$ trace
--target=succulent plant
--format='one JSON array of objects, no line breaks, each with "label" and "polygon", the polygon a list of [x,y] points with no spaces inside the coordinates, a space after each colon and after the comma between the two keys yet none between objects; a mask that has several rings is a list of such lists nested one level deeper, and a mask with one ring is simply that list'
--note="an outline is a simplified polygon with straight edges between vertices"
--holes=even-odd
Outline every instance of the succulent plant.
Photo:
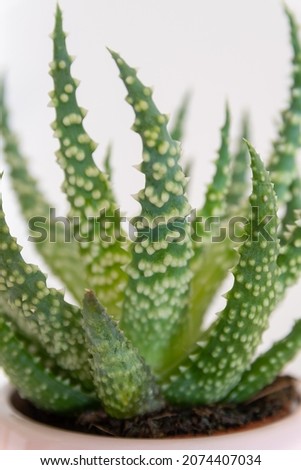
[{"label": "succulent plant", "polygon": [[[135,72],[116,52],[110,51],[127,91],[126,101],[132,106],[135,116],[133,129],[141,138],[143,146],[142,162],[136,167],[145,177],[145,187],[135,196],[141,207],[140,213],[132,222],[135,238],[123,232],[120,213],[112,185],[111,154],[110,148],[103,160],[103,170],[97,167],[92,156],[96,146],[83,126],[86,111],[78,105],[76,93],[79,82],[71,76],[72,59],[67,50],[61,11],[58,6],[53,34],[54,56],[49,68],[55,86],[49,96],[56,115],[52,127],[59,142],[57,160],[65,175],[62,188],[70,205],[68,217],[72,234],[68,240],[61,224],[56,227],[49,211],[51,206],[30,174],[16,137],[10,127],[3,83],[0,97],[1,117],[0,128],[7,168],[30,231],[30,237],[54,274],[58,276],[74,299],[74,305],[66,301],[63,292],[48,286],[45,276],[38,267],[24,262],[20,247],[10,233],[1,204],[0,214],[0,363],[19,393],[42,409],[63,413],[101,407],[112,417],[123,419],[159,410],[169,403],[186,407],[205,404],[244,402],[274,381],[285,365],[301,349],[301,320],[297,321],[289,334],[259,356],[257,350],[274,308],[301,273],[301,182],[298,172],[296,154],[301,142],[301,44],[295,19],[287,8],[293,48],[293,74],[288,107],[283,113],[278,139],[274,144],[267,171],[261,159],[249,142],[242,139],[234,156],[229,149],[230,111],[227,105],[213,180],[207,189],[204,205],[192,214],[186,191],[188,178],[181,166],[181,140],[189,98],[185,96],[172,129],[166,115],[160,112],[153,101],[151,88],[143,85]],[[216,292],[230,270],[234,275],[234,285],[226,295],[226,305],[209,327],[205,326],[206,312]],[[218,216],[220,230],[228,227],[233,216],[244,216],[245,223],[235,240],[230,236],[217,240],[217,230],[208,230],[206,219]],[[37,237],[38,222],[47,224],[52,237]],[[250,157],[252,177],[252,194],[246,198]],[[242,137],[248,138],[248,120],[242,120]],[[278,221],[278,208],[282,209],[284,216]]]}]

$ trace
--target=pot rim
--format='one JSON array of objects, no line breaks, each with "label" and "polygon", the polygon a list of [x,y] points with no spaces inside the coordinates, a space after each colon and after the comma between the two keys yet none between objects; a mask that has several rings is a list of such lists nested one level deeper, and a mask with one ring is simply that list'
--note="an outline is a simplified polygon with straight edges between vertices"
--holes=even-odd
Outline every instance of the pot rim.
[{"label": "pot rim", "polygon": [[[268,422],[252,428],[241,429],[211,436],[193,436],[169,437],[158,439],[108,437],[110,436],[91,435],[74,431],[57,428],[31,419],[13,407],[10,399],[13,389],[12,385],[6,384],[0,388],[0,450],[3,443],[2,434],[11,432],[11,437],[20,441],[29,439],[33,442],[39,442],[37,449],[108,449],[148,450],[153,449],[185,450],[194,449],[218,450],[237,449],[284,450],[288,449],[301,450],[301,405],[291,414],[272,422]],[[29,447],[13,447],[13,449],[36,449],[29,444]],[[75,442],[79,443],[74,447],[72,446]]]}]

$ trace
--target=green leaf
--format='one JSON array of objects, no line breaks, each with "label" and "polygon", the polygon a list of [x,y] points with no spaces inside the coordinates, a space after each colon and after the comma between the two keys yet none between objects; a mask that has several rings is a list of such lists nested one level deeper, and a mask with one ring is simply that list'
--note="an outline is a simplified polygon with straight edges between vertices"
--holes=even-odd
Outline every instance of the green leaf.
[{"label": "green leaf", "polygon": [[[19,308],[15,306],[9,302],[9,297],[6,291],[4,292],[0,287],[0,311],[2,316],[4,316],[9,320],[13,321],[14,324],[19,332],[28,339],[35,340],[39,334],[37,325],[35,321],[32,321],[28,318],[24,317],[20,312]],[[2,267],[0,267],[0,274],[2,271]]]},{"label": "green leaf", "polygon": [[282,225],[279,237],[280,237],[281,249],[278,259],[278,264],[280,268],[280,274],[277,291],[278,302],[282,300],[287,289],[289,287],[297,282],[301,274],[301,228],[300,224],[301,218],[301,181],[299,175],[292,183],[290,188],[291,198],[286,204],[286,211],[282,221]]},{"label": "green leaf", "polygon": [[[4,95],[4,84],[0,81],[0,133],[3,139],[3,150],[10,174],[14,191],[17,196],[24,218],[28,224],[38,217],[40,220],[44,219],[43,226],[48,229],[46,240],[41,241],[36,232],[29,230],[31,240],[35,242],[35,247],[42,256],[53,273],[60,278],[63,284],[74,297],[77,301],[81,301],[85,283],[85,278],[83,270],[74,270],[74,265],[80,265],[80,261],[78,244],[73,242],[66,243],[65,238],[65,231],[60,223],[56,225],[50,217],[50,212],[51,204],[45,198],[41,192],[36,181],[30,174],[27,161],[20,149],[17,137],[10,128],[8,112],[5,102]],[[50,233],[56,233],[55,243],[50,240]]]},{"label": "green leaf", "polygon": [[91,376],[86,367],[88,359],[88,354],[83,346],[85,341],[82,329],[82,321],[79,309],[65,301],[63,293],[47,286],[45,276],[36,265],[26,264],[21,255],[21,248],[12,236],[6,223],[2,207],[2,198],[0,198],[0,290],[6,297],[11,307],[18,310],[19,314],[26,319],[30,331],[51,357],[55,358],[59,366],[70,371],[81,380],[91,384]]},{"label": "green leaf", "polygon": [[[182,99],[180,105],[176,111],[174,116],[172,126],[170,130],[170,135],[173,140],[178,141],[182,143],[185,138],[185,126],[187,119],[188,114],[191,100],[191,93],[187,92]],[[183,171],[186,177],[190,178],[193,166],[193,160],[190,158],[183,166]],[[186,190],[189,191],[189,181],[187,178],[187,183]]]},{"label": "green leaf", "polygon": [[53,124],[55,135],[60,141],[60,149],[57,153],[58,161],[65,174],[65,181],[63,187],[71,207],[70,217],[77,217],[79,222],[74,225],[76,238],[80,240],[82,260],[87,276],[87,285],[95,291],[111,315],[118,317],[120,313],[120,304],[123,298],[126,281],[126,275],[122,267],[129,261],[128,253],[123,247],[127,248],[127,241],[121,232],[120,225],[120,216],[111,187],[108,175],[99,170],[93,161],[93,155],[96,145],[88,135],[82,125],[86,112],[78,106],[76,95],[77,82],[71,75],[70,71],[72,60],[67,51],[61,11],[57,8],[55,27],[53,35],[54,45],[54,56],[50,72],[54,81],[54,90],[51,94],[52,102],[56,112],[56,120]]},{"label": "green leaf", "polygon": [[170,130],[170,135],[173,140],[181,142],[183,141],[185,133],[185,125],[187,118],[187,116],[189,109],[191,99],[191,95],[188,91],[184,96],[177,111],[176,110],[175,116],[173,120],[173,124]]},{"label": "green leaf", "polygon": [[209,306],[229,271],[238,262],[238,255],[227,238],[223,243],[209,243],[204,245],[201,254],[194,262],[194,275],[192,279],[189,298],[188,315],[187,324],[178,333],[173,339],[169,348],[169,362],[165,361],[165,366],[161,373],[164,376],[184,359],[195,347],[195,343],[201,338],[204,320]]},{"label": "green leaf", "polygon": [[294,226],[298,218],[298,214],[301,210],[301,180],[299,176],[291,183],[290,189],[291,198],[286,204],[285,208],[285,212],[284,216],[282,220],[282,224],[280,236],[281,245],[286,245],[289,240],[290,240],[291,236],[291,230]]},{"label": "green leaf", "polygon": [[235,208],[237,212],[237,210],[244,202],[246,196],[246,192],[248,188],[249,174],[249,158],[247,148],[245,144],[244,139],[249,140],[250,133],[249,124],[249,120],[247,115],[244,115],[242,121],[242,127],[241,132],[238,143],[238,147],[236,152],[233,157],[231,166],[232,168],[231,181],[229,185],[227,196],[227,206]]},{"label": "green leaf", "polygon": [[64,371],[58,368],[56,365],[36,344],[22,336],[19,332],[15,331],[14,325],[4,317],[0,310],[0,364],[12,383],[23,397],[28,399],[38,407],[50,411],[64,413],[86,408],[96,404],[96,400],[83,391],[78,383],[74,385]]},{"label": "green leaf", "polygon": [[226,197],[229,187],[231,174],[230,169],[229,135],[230,129],[230,113],[228,105],[226,103],[225,114],[225,119],[223,127],[221,129],[221,141],[217,159],[215,163],[215,173],[212,181],[208,186],[205,197],[205,201],[203,207],[197,211],[197,215],[206,218],[213,216],[225,217],[226,213]]},{"label": "green leaf", "polygon": [[[207,310],[217,290],[237,260],[237,255],[233,249],[233,245],[228,237],[222,242],[213,242],[208,238],[213,236],[215,228],[209,233],[204,231],[203,219],[200,230],[199,223],[195,219],[192,223],[192,231],[200,240],[194,239],[194,256],[191,262],[191,269],[193,273],[191,284],[187,328],[183,329],[174,342],[177,349],[174,353],[175,360],[183,356],[183,353],[189,351],[201,334],[201,327]],[[197,210],[197,217],[207,218],[216,215],[224,218],[226,214],[226,196],[231,177],[229,169],[230,161],[229,145],[230,115],[228,106],[226,106],[225,114],[225,121],[221,131],[221,142],[216,165],[216,171],[211,184],[209,185],[203,209]]]},{"label": "green leaf", "polygon": [[121,327],[127,336],[138,349],[148,364],[158,371],[169,361],[169,346],[172,339],[187,323],[187,307],[189,287],[191,276],[189,262],[192,255],[191,243],[189,235],[189,225],[186,219],[190,209],[185,192],[186,179],[179,163],[180,147],[170,136],[167,129],[167,117],[159,112],[152,98],[152,91],[140,82],[134,69],[128,66],[116,52],[111,53],[120,71],[120,75],[128,91],[127,101],[133,106],[136,117],[133,129],[142,137],[143,149],[143,161],[140,168],[145,177],[145,188],[138,193],[137,199],[141,206],[141,212],[135,224],[137,236],[132,249],[132,260],[127,269],[129,280],[125,293],[125,299]]},{"label": "green leaf", "polygon": [[117,325],[106,313],[91,291],[87,291],[84,301],[83,315],[84,321],[84,326],[87,336],[89,349],[92,357],[91,364],[94,372],[93,376],[98,396],[102,402],[105,411],[111,416],[121,419],[128,418],[157,410],[163,406],[163,402],[159,394],[159,390],[149,368],[133,346],[126,338]]},{"label": "green leaf", "polygon": [[285,11],[287,15],[289,22],[293,55],[292,61],[293,65],[293,75],[288,108],[282,114],[282,121],[278,138],[273,145],[273,151],[268,168],[271,173],[271,178],[275,185],[275,190],[279,204],[288,201],[291,196],[289,189],[292,183],[297,176],[297,169],[296,156],[301,140],[301,51],[300,39],[298,31],[298,25],[291,11],[285,6]]},{"label": "green leaf", "polygon": [[287,227],[290,231],[286,233],[288,240],[286,244],[282,246],[281,252],[278,257],[278,264],[280,269],[280,273],[279,280],[277,286],[277,297],[279,302],[283,297],[287,288],[291,286],[297,282],[301,274],[301,232],[300,221],[301,215],[299,212],[299,218],[298,225],[295,225]]},{"label": "green leaf", "polygon": [[298,60],[301,52],[301,48],[299,32],[299,27],[295,17],[294,16],[293,12],[289,9],[287,5],[284,4],[284,10],[286,15],[289,22],[291,41],[291,45],[293,49],[293,64],[297,63],[298,65]]},{"label": "green leaf", "polygon": [[110,181],[112,181],[113,172],[111,164],[112,154],[112,146],[110,143],[107,147],[104,159],[104,168],[106,173],[109,177]]},{"label": "green leaf", "polygon": [[220,243],[210,243],[204,245],[201,255],[194,262],[193,268],[194,274],[191,283],[191,287],[189,313],[189,334],[185,332],[190,345],[196,342],[200,335],[200,330],[207,310],[214,296],[231,269],[237,264],[238,258],[237,252],[233,249],[233,244],[228,238]]},{"label": "green leaf", "polygon": [[301,181],[299,176],[292,182],[290,189],[291,195],[291,200],[286,203],[286,211],[282,221],[282,225],[280,233],[281,250],[277,260],[280,270],[279,279],[277,285],[277,299],[279,303],[282,300],[288,288],[295,284],[299,280],[301,273]]},{"label": "green leaf", "polygon": [[274,343],[272,347],[266,352],[258,357],[248,370],[243,375],[239,383],[230,393],[227,398],[227,402],[241,402],[253,397],[256,393],[260,391],[265,387],[271,384],[281,372],[285,365],[294,358],[301,348],[301,320],[298,320],[295,324],[290,333],[284,338]]},{"label": "green leaf", "polygon": [[[222,401],[239,381],[243,373],[250,364],[264,332],[268,325],[269,316],[274,306],[276,297],[276,284],[278,276],[277,257],[279,250],[279,243],[277,239],[277,221],[275,196],[269,176],[254,149],[250,146],[251,164],[253,175],[253,192],[250,198],[250,203],[252,207],[251,219],[246,231],[248,238],[239,249],[240,260],[233,271],[234,277],[234,286],[227,295],[227,304],[216,320],[205,333],[190,356],[180,364],[179,368],[172,374],[163,386],[169,401],[189,405]],[[270,217],[269,223],[265,224],[266,217]],[[265,225],[259,225],[263,221]]]}]

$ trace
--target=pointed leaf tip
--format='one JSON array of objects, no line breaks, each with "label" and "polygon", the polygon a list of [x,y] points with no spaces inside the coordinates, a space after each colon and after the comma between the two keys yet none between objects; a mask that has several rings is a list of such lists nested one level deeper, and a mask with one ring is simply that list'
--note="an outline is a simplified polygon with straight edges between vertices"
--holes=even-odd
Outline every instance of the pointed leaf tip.
[{"label": "pointed leaf tip", "polygon": [[97,299],[96,295],[94,293],[91,289],[86,289],[85,292],[85,294],[83,302],[83,308],[88,310],[91,314],[92,309],[94,312],[96,308],[100,310],[98,311],[105,312],[105,310],[104,308]]},{"label": "pointed leaf tip", "polygon": [[243,132],[244,139],[248,139],[248,138],[250,131],[250,116],[248,112],[246,110],[243,114],[242,119],[242,134]]},{"label": "pointed leaf tip", "polygon": [[87,299],[91,299],[89,298],[94,297],[94,294],[92,290],[90,289],[85,289],[85,293],[84,300]]},{"label": "pointed leaf tip", "polygon": [[226,99],[225,104],[225,111],[226,121],[229,121],[231,116],[230,115],[230,107],[228,99]]},{"label": "pointed leaf tip", "polygon": [[247,144],[251,159],[251,168],[253,173],[253,177],[255,177],[255,173],[258,177],[258,174],[262,174],[264,178],[265,182],[270,182],[270,180],[268,176],[269,174],[266,169],[260,156],[252,145],[247,139],[243,139],[246,144]]},{"label": "pointed leaf tip", "polygon": [[284,11],[287,15],[292,16],[292,12],[287,4],[284,0],[281,0],[281,4]]},{"label": "pointed leaf tip", "polygon": [[55,36],[58,35],[58,37],[64,36],[62,37],[65,39],[67,35],[64,30],[63,27],[63,13],[58,3],[57,5],[55,15],[55,21],[54,32],[49,36],[53,39],[55,39]]},{"label": "pointed leaf tip", "polygon": [[112,49],[108,47],[106,47],[106,48],[112,57],[115,61],[118,59],[120,59],[120,55],[115,51]]},{"label": "pointed leaf tip", "polygon": [[56,6],[55,16],[56,24],[62,23],[62,11],[60,7],[59,3],[57,3]]},{"label": "pointed leaf tip", "polygon": [[248,140],[249,139],[243,138],[242,139],[243,141],[247,146],[249,150],[253,148],[251,144]]},{"label": "pointed leaf tip", "polygon": [[254,176],[259,173],[266,175],[268,174],[266,170],[262,160],[260,156],[252,145],[247,139],[243,138],[243,140],[246,144],[248,148],[251,160],[251,168]]}]

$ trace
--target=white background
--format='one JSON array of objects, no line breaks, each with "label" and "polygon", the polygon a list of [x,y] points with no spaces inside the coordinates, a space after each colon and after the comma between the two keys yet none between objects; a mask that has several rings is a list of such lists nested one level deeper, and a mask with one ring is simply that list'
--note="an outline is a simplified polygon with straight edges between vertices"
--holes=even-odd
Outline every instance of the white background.
[{"label": "white background", "polygon": [[[213,172],[212,164],[219,141],[218,130],[223,120],[224,102],[228,98],[233,116],[233,137],[237,135],[239,118],[244,110],[250,110],[253,130],[252,140],[265,160],[269,153],[279,112],[286,104],[290,69],[289,65],[290,53],[287,22],[280,1],[276,0],[99,0],[60,0],[65,18],[65,29],[69,32],[68,43],[70,53],[77,56],[73,69],[74,75],[82,81],[78,94],[81,104],[90,110],[86,120],[86,128],[95,140],[101,143],[95,155],[100,162],[107,143],[112,140],[114,145],[115,186],[122,209],[130,215],[139,209],[130,196],[141,188],[144,179],[130,166],[140,161],[141,146],[138,136],[129,130],[133,120],[132,111],[123,99],[125,92],[116,68],[105,47],[108,46],[120,52],[131,65],[140,67],[140,76],[146,84],[155,86],[155,98],[161,111],[173,113],[183,93],[188,89],[193,90],[193,100],[187,126],[187,137],[183,146],[184,158],[195,157],[191,195],[191,201],[194,206],[200,205],[207,184]],[[51,59],[51,42],[48,35],[52,31],[55,0],[0,0],[0,70],[6,74],[13,125],[17,129],[34,173],[51,200],[63,211],[67,207],[57,191],[63,178],[52,155],[58,144],[53,140],[49,124],[53,119],[53,109],[47,108],[48,92],[52,86],[48,72],[48,63]],[[273,317],[271,330],[266,336],[267,343],[287,332],[293,319],[301,316],[299,285],[290,290],[288,298],[278,309]],[[25,226],[21,224],[16,202],[5,179],[4,186],[5,207],[12,230],[26,246]],[[294,9],[301,23],[301,0],[288,0],[288,4]],[[25,246],[24,255],[28,260],[41,263],[30,247]],[[289,369],[301,376],[301,356]],[[220,309],[224,302],[220,298],[213,309]],[[50,276],[49,282],[58,286],[57,281]]]}]

